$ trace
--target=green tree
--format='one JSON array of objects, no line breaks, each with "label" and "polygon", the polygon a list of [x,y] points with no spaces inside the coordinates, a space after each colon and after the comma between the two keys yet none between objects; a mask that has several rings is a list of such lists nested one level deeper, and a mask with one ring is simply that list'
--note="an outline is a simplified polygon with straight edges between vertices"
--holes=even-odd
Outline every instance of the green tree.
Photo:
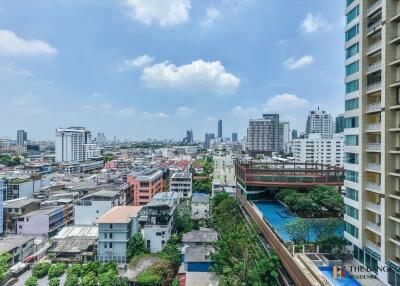
[{"label": "green tree", "polygon": [[65,286],[74,286],[79,285],[79,280],[78,276],[77,276],[73,274],[69,275],[67,275],[64,285]]},{"label": "green tree", "polygon": [[64,274],[65,270],[65,264],[63,263],[54,263],[56,264],[51,264],[48,270],[48,275],[49,279],[62,276]]},{"label": "green tree", "polygon": [[81,264],[77,263],[76,264],[72,264],[67,270],[67,276],[74,276],[79,277],[81,276],[83,272],[83,268]]},{"label": "green tree", "polygon": [[288,234],[289,235],[291,240],[295,243],[304,243],[309,242],[310,238],[310,235],[312,227],[312,221],[311,221],[307,219],[297,219],[293,221],[284,225],[284,229]]},{"label": "green tree", "polygon": [[45,277],[48,273],[48,271],[50,267],[50,263],[46,262],[40,262],[36,264],[35,264],[33,268],[32,269],[32,275],[40,279],[41,278]]},{"label": "green tree", "polygon": [[281,190],[275,195],[276,199],[283,201],[286,196],[291,195],[297,192],[293,189],[286,188]]},{"label": "green tree", "polygon": [[7,271],[9,270],[9,265],[11,258],[12,258],[10,254],[6,253],[4,253],[0,255],[0,284],[5,279]]},{"label": "green tree", "polygon": [[34,276],[29,277],[25,282],[24,285],[27,286],[36,286],[38,283],[38,278]]},{"label": "green tree", "polygon": [[52,286],[59,286],[60,284],[60,280],[56,277],[52,277],[54,278],[49,279],[49,284],[47,285]]},{"label": "green tree", "polygon": [[147,253],[147,249],[145,245],[145,243],[143,237],[140,233],[138,233],[131,237],[128,243],[127,250],[127,257],[128,261],[131,261],[133,257],[146,253]]},{"label": "green tree", "polygon": [[259,260],[251,271],[249,275],[251,282],[252,280],[252,285],[270,285],[272,286],[277,285],[277,279],[279,275],[277,270],[280,264],[279,257],[272,252],[270,257],[265,257]]},{"label": "green tree", "polygon": [[98,280],[95,272],[89,272],[81,279],[80,286],[97,286],[98,282]]},{"label": "green tree", "polygon": [[178,234],[182,234],[183,233],[188,232],[194,229],[194,223],[192,219],[191,218],[191,213],[189,208],[183,203],[182,203],[177,207],[177,211],[174,214],[174,224],[175,230]]},{"label": "green tree", "polygon": [[99,286],[129,286],[130,284],[129,280],[127,278],[118,276],[118,273],[117,273],[113,271],[107,271],[109,272],[101,273],[98,278]]},{"label": "green tree", "polygon": [[162,280],[161,276],[156,273],[149,271],[145,271],[141,273],[136,277],[136,281],[137,281],[139,285],[144,286],[161,286],[162,284]]},{"label": "green tree", "polygon": [[304,212],[309,213],[314,211],[315,210],[315,206],[313,200],[310,198],[306,196],[299,196],[297,201],[295,202],[293,206],[293,210],[297,212]]},{"label": "green tree", "polygon": [[95,262],[91,262],[82,265],[82,272],[81,277],[84,276],[85,276],[90,273],[94,273],[96,275],[98,274],[101,267],[101,263],[96,261]]}]

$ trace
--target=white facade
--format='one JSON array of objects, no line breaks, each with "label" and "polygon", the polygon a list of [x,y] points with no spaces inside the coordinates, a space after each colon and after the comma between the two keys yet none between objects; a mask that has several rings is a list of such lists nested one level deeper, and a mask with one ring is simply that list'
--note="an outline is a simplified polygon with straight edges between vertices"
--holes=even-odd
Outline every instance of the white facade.
[{"label": "white facade", "polygon": [[88,143],[83,145],[84,151],[84,161],[95,159],[99,159],[101,156],[101,152],[97,145],[92,143]]},{"label": "white facade", "polygon": [[61,128],[56,130],[55,152],[56,154],[56,162],[79,162],[84,161],[84,154],[85,134],[85,129],[80,127],[75,128],[65,128],[67,129]]},{"label": "white facade", "polygon": [[301,162],[316,162],[324,164],[343,166],[344,162],[344,139],[343,135],[334,136],[334,138],[330,139],[322,139],[320,134],[310,134],[309,138],[305,139],[293,139],[293,157],[296,161]]},{"label": "white facade", "polygon": [[279,114],[264,114],[262,119],[253,119],[249,120],[249,126],[247,132],[247,148],[250,153],[265,153],[280,152],[283,148],[283,124],[279,122]]},{"label": "white facade", "polygon": [[170,191],[179,193],[181,198],[190,198],[192,195],[192,174],[190,173],[174,173],[170,178]]},{"label": "white facade", "polygon": [[91,225],[95,224],[96,220],[112,208],[114,202],[110,201],[81,201],[74,204],[74,217],[75,225]]},{"label": "white facade", "polygon": [[235,170],[233,158],[230,156],[213,156],[214,165],[213,178],[214,180],[218,180],[221,184],[222,185],[228,185],[235,186]]},{"label": "white facade", "polygon": [[310,134],[317,133],[321,134],[321,137],[325,139],[326,138],[332,138],[333,130],[333,126],[334,128],[333,122],[332,115],[328,112],[321,110],[318,107],[318,110],[310,111],[307,119],[306,128],[306,133],[307,137]]}]

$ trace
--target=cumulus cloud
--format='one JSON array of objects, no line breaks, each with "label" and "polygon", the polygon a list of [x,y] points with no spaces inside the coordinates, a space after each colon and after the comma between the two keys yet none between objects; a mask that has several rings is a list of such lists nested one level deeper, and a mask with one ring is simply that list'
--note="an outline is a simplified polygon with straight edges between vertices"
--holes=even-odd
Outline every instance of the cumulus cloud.
[{"label": "cumulus cloud", "polygon": [[210,93],[220,95],[235,94],[240,83],[240,79],[234,75],[227,72],[220,61],[208,62],[202,60],[198,60],[186,65],[176,66],[169,62],[164,62],[153,65],[144,68],[141,77],[142,82],[149,88],[160,89],[166,89],[194,93]]},{"label": "cumulus cloud", "polygon": [[7,64],[0,66],[0,74],[14,76],[32,76],[32,73],[29,71],[18,67],[11,63],[9,64]]},{"label": "cumulus cloud", "polygon": [[123,108],[119,110],[115,113],[119,116],[124,117],[130,117],[136,114],[136,113],[135,109],[131,108]]},{"label": "cumulus cloud", "polygon": [[118,70],[120,71],[124,71],[128,70],[132,68],[141,68],[145,66],[150,65],[154,60],[154,58],[146,54],[143,55],[133,59],[125,59],[123,63],[119,68]]},{"label": "cumulus cloud", "polygon": [[151,25],[155,23],[163,27],[167,26],[171,26],[183,23],[189,20],[189,11],[191,7],[191,0],[123,0],[122,2],[129,10],[129,15],[135,20],[146,25]]},{"label": "cumulus cloud", "polygon": [[210,27],[216,19],[220,17],[221,13],[219,10],[213,7],[209,7],[208,9],[207,7],[207,11],[205,19],[204,19],[200,22],[200,26],[205,27]]},{"label": "cumulus cloud", "polygon": [[13,55],[50,55],[57,54],[57,50],[49,44],[43,41],[34,39],[30,40],[26,40],[18,37],[14,32],[7,30],[0,30],[0,54]]},{"label": "cumulus cloud", "polygon": [[237,116],[249,116],[253,115],[258,112],[258,109],[255,107],[243,107],[239,105],[233,108],[232,108],[230,112],[234,115]]},{"label": "cumulus cloud", "polygon": [[309,65],[314,62],[314,57],[310,55],[306,55],[298,59],[290,58],[287,59],[283,64],[284,67],[291,70],[302,68]]},{"label": "cumulus cloud", "polygon": [[169,114],[162,112],[155,113],[147,112],[143,112],[144,116],[151,118],[169,118],[170,116]]},{"label": "cumulus cloud", "polygon": [[195,109],[193,108],[187,107],[185,106],[181,106],[177,108],[177,115],[181,115],[180,116],[193,114],[195,111]]},{"label": "cumulus cloud", "polygon": [[324,20],[320,14],[316,14],[308,13],[305,19],[301,22],[300,26],[300,30],[304,32],[305,33],[312,33],[322,29],[326,30],[330,28],[330,25]]},{"label": "cumulus cloud", "polygon": [[267,101],[262,107],[263,112],[277,112],[281,111],[294,110],[304,108],[309,106],[309,101],[296,95],[285,93],[283,94],[276,95],[269,99]]}]

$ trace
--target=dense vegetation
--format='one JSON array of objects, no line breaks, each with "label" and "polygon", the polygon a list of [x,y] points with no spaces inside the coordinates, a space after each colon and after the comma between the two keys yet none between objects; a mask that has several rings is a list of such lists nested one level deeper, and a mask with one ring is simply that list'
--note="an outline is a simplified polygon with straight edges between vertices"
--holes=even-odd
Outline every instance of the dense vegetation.
[{"label": "dense vegetation", "polygon": [[277,269],[280,263],[278,257],[272,253],[269,257],[261,244],[255,226],[247,224],[243,216],[235,199],[224,193],[218,193],[213,200],[212,205],[211,226],[218,231],[218,240],[215,244],[216,252],[211,257],[214,264],[213,269],[219,277],[221,286],[228,285],[242,285],[247,286],[260,285],[277,285],[277,280],[278,274]]},{"label": "dense vegetation", "polygon": [[207,178],[207,179],[200,180],[194,179],[193,182],[193,192],[199,192],[211,194],[212,187],[212,183],[211,179]]},{"label": "dense vegetation", "polygon": [[25,281],[24,285],[27,286],[36,286],[38,283],[38,278],[34,277],[36,276],[32,276],[30,277]]},{"label": "dense vegetation", "polygon": [[[213,173],[213,169],[214,163],[212,156],[208,156],[203,159],[198,159],[194,161],[193,165],[199,165],[203,166],[204,172],[200,174],[196,174],[196,175],[201,176],[207,176],[212,174]],[[192,171],[194,171],[193,169]]]},{"label": "dense vegetation", "polygon": [[128,243],[127,250],[127,257],[128,261],[130,261],[136,256],[144,254],[148,252],[147,248],[146,248],[144,240],[142,234],[138,233],[131,237]]},{"label": "dense vegetation", "polygon": [[11,167],[16,166],[21,164],[21,158],[18,156],[0,155],[0,164],[5,165],[9,167]]},{"label": "dense vegetation", "polygon": [[11,259],[11,255],[7,253],[4,253],[0,255],[0,285],[1,285],[6,276],[6,274],[9,268],[9,263]]},{"label": "dense vegetation", "polygon": [[309,193],[302,193],[292,189],[284,189],[278,193],[277,192],[276,198],[283,202],[298,214],[309,217],[321,217],[334,214],[338,215],[342,213],[344,208],[343,198],[340,193],[336,188],[327,186],[314,186]]}]

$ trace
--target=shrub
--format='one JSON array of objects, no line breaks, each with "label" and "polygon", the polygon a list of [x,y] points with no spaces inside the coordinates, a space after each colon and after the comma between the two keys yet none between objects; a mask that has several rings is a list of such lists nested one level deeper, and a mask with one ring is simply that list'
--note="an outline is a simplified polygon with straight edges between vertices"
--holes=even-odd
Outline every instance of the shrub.
[{"label": "shrub", "polygon": [[90,272],[87,274],[81,279],[80,286],[97,286],[98,282],[98,280],[96,276],[96,273],[92,272]]},{"label": "shrub", "polygon": [[64,286],[74,286],[79,285],[79,278],[76,276],[72,274],[71,275],[67,275],[66,282],[65,280]]},{"label": "shrub", "polygon": [[50,263],[44,262],[39,262],[41,263],[37,263],[32,269],[32,275],[40,279],[41,278],[45,277],[48,273],[49,267],[50,267]]},{"label": "shrub", "polygon": [[58,278],[54,277],[49,280],[49,284],[47,285],[52,286],[59,286],[60,282],[60,280]]},{"label": "shrub", "polygon": [[64,274],[65,270],[65,264],[63,263],[56,263],[51,265],[48,270],[48,275],[49,279],[62,276]]},{"label": "shrub", "polygon": [[26,280],[24,285],[27,286],[36,286],[38,283],[38,278],[33,276],[30,277]]},{"label": "shrub", "polygon": [[80,277],[82,275],[83,269],[83,268],[81,264],[74,264],[68,268],[67,271],[67,276],[73,275],[72,276]]}]

